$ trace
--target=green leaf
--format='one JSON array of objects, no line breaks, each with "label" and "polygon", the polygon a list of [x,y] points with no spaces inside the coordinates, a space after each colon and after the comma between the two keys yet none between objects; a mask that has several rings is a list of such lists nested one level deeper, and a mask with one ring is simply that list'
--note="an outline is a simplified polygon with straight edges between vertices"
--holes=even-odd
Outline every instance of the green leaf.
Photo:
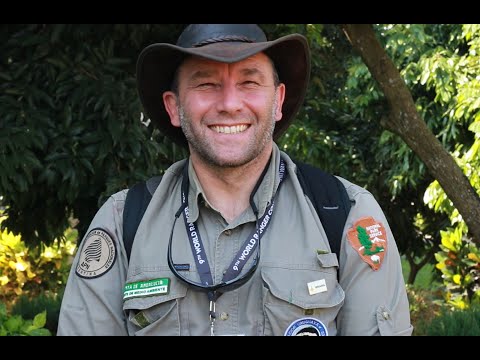
[{"label": "green leaf", "polygon": [[46,314],[46,310],[36,315],[33,320],[33,324],[36,328],[40,328],[45,326],[47,317]]},{"label": "green leaf", "polygon": [[70,133],[72,136],[76,136],[81,134],[85,129],[84,124],[80,123],[78,123],[71,127]]},{"label": "green leaf", "polygon": [[4,324],[7,331],[11,333],[17,333],[21,326],[23,321],[20,315],[15,315],[17,316],[13,316],[7,319]]},{"label": "green leaf", "polygon": [[104,107],[102,113],[102,118],[105,119],[110,115],[111,111],[111,107],[110,103],[107,103]]},{"label": "green leaf", "polygon": [[94,112],[97,112],[100,108],[106,101],[105,97],[103,96],[104,95],[100,96],[94,106]]},{"label": "green leaf", "polygon": [[[14,88],[9,88],[4,90],[4,92],[7,94],[16,95],[14,96],[19,96],[24,94],[24,89]],[[18,104],[15,100],[8,98],[7,99],[8,101],[12,101],[13,102],[12,105],[18,105]]]},{"label": "green leaf", "polygon": [[449,235],[445,236],[442,236],[441,242],[443,246],[445,246],[448,250],[455,251],[456,251],[456,248],[453,241],[452,240],[451,236],[447,236]]},{"label": "green leaf", "polygon": [[49,57],[50,58],[46,58],[45,61],[61,69],[63,69],[67,68],[67,66],[61,59]]},{"label": "green leaf", "polygon": [[53,153],[51,154],[46,156],[45,159],[46,162],[54,162],[59,160],[62,159],[68,158],[68,154],[66,153]]},{"label": "green leaf", "polygon": [[7,81],[12,81],[12,77],[8,74],[3,72],[0,72],[0,78],[2,78]]},{"label": "green leaf", "polygon": [[421,77],[420,82],[421,85],[425,85],[427,82],[430,76],[430,71],[428,70],[424,70],[424,72],[423,72]]},{"label": "green leaf", "polygon": [[84,167],[86,167],[89,171],[90,173],[94,174],[95,172],[95,171],[91,163],[87,159],[83,158],[81,158],[80,161]]},{"label": "green leaf", "polygon": [[469,127],[468,126],[468,130],[478,134],[479,132],[480,134],[480,121],[476,121],[472,123],[471,123]]}]

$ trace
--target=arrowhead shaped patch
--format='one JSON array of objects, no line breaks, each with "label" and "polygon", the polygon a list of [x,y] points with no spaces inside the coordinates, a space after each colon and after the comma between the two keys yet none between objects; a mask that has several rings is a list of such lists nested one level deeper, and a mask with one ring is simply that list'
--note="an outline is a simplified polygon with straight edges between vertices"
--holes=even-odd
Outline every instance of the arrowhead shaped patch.
[{"label": "arrowhead shaped patch", "polygon": [[385,229],[383,225],[372,217],[365,217],[358,220],[347,232],[347,237],[350,243],[364,261],[371,266],[373,270],[378,270],[382,263],[387,250],[387,237]]}]

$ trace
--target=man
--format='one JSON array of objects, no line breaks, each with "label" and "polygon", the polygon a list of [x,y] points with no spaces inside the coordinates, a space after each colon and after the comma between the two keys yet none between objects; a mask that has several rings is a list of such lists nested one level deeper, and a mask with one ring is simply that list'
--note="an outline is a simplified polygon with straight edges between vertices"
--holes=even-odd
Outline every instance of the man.
[{"label": "man", "polygon": [[167,135],[190,150],[189,158],[174,164],[167,170],[156,190],[138,228],[129,262],[122,238],[122,217],[127,190],[112,195],[96,214],[76,256],[65,291],[59,321],[58,335],[410,335],[412,331],[407,298],[398,251],[386,218],[372,194],[342,178],[352,204],[344,231],[339,258],[331,252],[324,228],[309,199],[305,196],[296,174],[296,164],[274,143],[288,127],[304,99],[310,73],[310,55],[306,39],[297,33],[269,42],[258,25],[234,24],[195,24],[187,27],[175,44],[153,44],[142,50],[137,63],[138,90],[147,116]]}]

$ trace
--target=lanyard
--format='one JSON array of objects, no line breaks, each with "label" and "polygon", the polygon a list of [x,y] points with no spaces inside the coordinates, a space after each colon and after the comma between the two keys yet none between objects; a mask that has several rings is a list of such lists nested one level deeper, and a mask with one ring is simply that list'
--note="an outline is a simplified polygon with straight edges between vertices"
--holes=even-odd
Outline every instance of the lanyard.
[{"label": "lanyard", "polygon": [[[244,242],[242,246],[229,266],[223,277],[222,281],[228,281],[233,279],[240,274],[244,266],[254,252],[260,239],[267,229],[272,217],[275,203],[274,198],[268,209],[258,222],[260,224],[250,234]],[[200,234],[195,223],[188,222],[187,218],[189,214],[188,200],[185,194],[185,188],[182,191],[182,203],[184,206],[183,215],[191,248],[200,278],[201,283],[205,285],[213,285],[213,279],[211,273],[209,264]],[[279,168],[280,185],[284,179],[285,171],[285,164],[282,158]]]},{"label": "lanyard", "polygon": [[[229,282],[237,277],[258,246],[260,241],[271,222],[275,205],[275,197],[286,175],[285,168],[285,162],[280,158],[279,173],[279,185],[270,205],[261,218],[257,220],[256,228],[251,232],[230,264],[222,279],[223,282]],[[205,286],[209,286],[213,285],[213,279],[206,253],[200,233],[195,222],[188,222],[189,211],[187,194],[189,189],[188,176],[188,172],[185,170],[181,194],[182,200],[183,216],[193,257],[198,271],[201,283]],[[213,335],[213,325],[215,317],[215,302],[222,293],[215,291],[208,291],[207,295],[210,301],[211,334]],[[258,212],[253,202],[253,197],[263,177],[263,173],[250,197],[250,202],[256,216]],[[258,255],[254,262],[259,261]]]}]

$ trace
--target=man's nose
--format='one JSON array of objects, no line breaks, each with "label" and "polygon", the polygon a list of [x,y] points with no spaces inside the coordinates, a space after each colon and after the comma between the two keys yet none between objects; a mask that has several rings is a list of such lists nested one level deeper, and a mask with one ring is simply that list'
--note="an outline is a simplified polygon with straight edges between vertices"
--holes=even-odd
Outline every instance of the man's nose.
[{"label": "man's nose", "polygon": [[222,84],[219,95],[219,99],[217,107],[218,111],[223,112],[233,113],[238,111],[241,109],[243,102],[243,95],[241,91],[232,83]]}]

